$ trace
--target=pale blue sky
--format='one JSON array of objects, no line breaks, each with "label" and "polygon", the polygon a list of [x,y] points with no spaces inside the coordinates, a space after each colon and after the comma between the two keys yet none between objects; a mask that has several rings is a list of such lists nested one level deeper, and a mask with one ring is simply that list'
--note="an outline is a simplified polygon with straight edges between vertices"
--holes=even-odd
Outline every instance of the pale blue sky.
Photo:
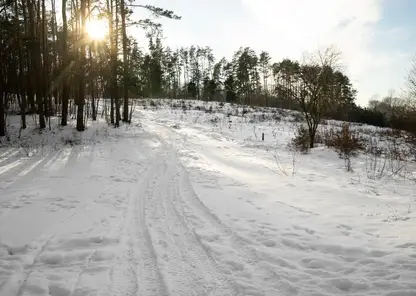
[{"label": "pale blue sky", "polygon": [[[269,51],[275,62],[285,57],[300,59],[305,51],[311,51],[334,43],[343,53],[343,64],[347,67],[347,71],[359,92],[358,103],[365,104],[374,95],[385,96],[390,89],[401,90],[406,72],[410,66],[411,59],[416,52],[416,37],[414,33],[416,26],[416,20],[413,16],[416,9],[416,0],[208,0],[148,0],[148,2],[140,1],[140,3],[156,5],[174,11],[183,18],[179,21],[163,20],[165,43],[173,47],[194,45],[209,46],[213,48],[217,57],[229,57],[241,46],[249,46],[257,51],[264,50]],[[145,12],[137,10],[134,18],[138,18]]]}]

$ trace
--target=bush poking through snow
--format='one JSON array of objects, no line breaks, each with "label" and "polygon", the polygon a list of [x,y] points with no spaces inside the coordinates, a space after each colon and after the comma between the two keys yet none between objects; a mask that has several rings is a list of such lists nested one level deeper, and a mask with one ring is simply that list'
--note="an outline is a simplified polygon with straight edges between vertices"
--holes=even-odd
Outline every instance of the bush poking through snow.
[{"label": "bush poking through snow", "polygon": [[405,179],[409,177],[409,173],[407,171],[407,166],[410,153],[397,142],[397,138],[392,138],[387,146],[383,147],[379,140],[375,139],[372,140],[366,152],[366,165],[367,177],[370,179],[380,179],[386,176],[390,178],[401,177]]},{"label": "bush poking through snow", "polygon": [[377,140],[372,140],[366,152],[366,168],[367,176],[368,178],[373,180],[377,179],[381,179],[384,175],[385,174],[386,162],[386,158],[382,157],[383,151],[379,146]]},{"label": "bush poking through snow", "polygon": [[81,140],[82,139],[78,139],[66,138],[62,137],[61,140],[64,145],[77,146],[78,146],[83,144]]},{"label": "bush poking through snow", "polygon": [[[272,153],[274,159],[280,172],[284,174],[285,176],[289,176],[289,172],[288,169],[284,166],[279,153],[277,149],[275,149]],[[294,150],[292,150],[292,157],[290,170],[291,172],[291,176],[294,177],[296,173],[297,167],[297,157],[299,152]]]},{"label": "bush poking through snow", "polygon": [[158,106],[157,105],[155,101],[154,100],[150,100],[150,106],[154,109],[156,110]]},{"label": "bush poking through snow", "polygon": [[408,220],[411,218],[407,215],[411,213],[411,205],[408,206],[407,212],[403,212],[398,210],[399,209],[393,208],[388,204],[385,206],[387,206],[389,213],[389,214],[384,220],[383,218],[383,222],[387,222],[404,221]]},{"label": "bush poking through snow", "polygon": [[324,137],[324,142],[327,147],[334,148],[338,154],[340,158],[344,159],[347,172],[348,171],[352,171],[351,162],[351,157],[354,157],[358,155],[359,151],[364,150],[364,145],[358,133],[355,133],[350,130],[349,124],[344,124],[341,130],[332,129],[327,132]]},{"label": "bush poking through snow", "polygon": [[388,165],[390,176],[403,175],[405,176],[406,172],[405,173],[408,156],[409,156],[406,150],[401,147],[397,140],[397,138],[393,137],[391,142],[387,147],[387,149],[386,156],[388,160]]},{"label": "bush poking through snow", "polygon": [[290,115],[292,115],[292,121],[295,122],[304,122],[305,120],[305,118],[303,114],[299,112],[294,112]]},{"label": "bush poking through snow", "polygon": [[306,126],[302,124],[298,125],[295,131],[295,135],[291,142],[289,144],[289,148],[292,150],[298,151],[306,154],[309,152],[310,148],[310,141],[309,132]]}]

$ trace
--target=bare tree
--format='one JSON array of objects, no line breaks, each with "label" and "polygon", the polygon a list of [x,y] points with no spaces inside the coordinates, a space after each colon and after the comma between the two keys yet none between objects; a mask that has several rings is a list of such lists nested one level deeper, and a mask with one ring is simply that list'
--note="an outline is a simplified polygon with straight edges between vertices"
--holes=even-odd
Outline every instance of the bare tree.
[{"label": "bare tree", "polygon": [[412,65],[410,70],[406,78],[406,82],[407,90],[409,94],[412,98],[416,98],[416,57],[415,57],[412,62]]},{"label": "bare tree", "polygon": [[297,66],[296,73],[297,82],[294,90],[291,94],[304,115],[307,125],[309,137],[309,143],[310,149],[314,147],[316,133],[319,123],[334,103],[338,104],[353,100],[355,93],[347,76],[341,73],[342,69],[340,62],[341,53],[332,47],[327,48],[305,56],[303,63]]}]

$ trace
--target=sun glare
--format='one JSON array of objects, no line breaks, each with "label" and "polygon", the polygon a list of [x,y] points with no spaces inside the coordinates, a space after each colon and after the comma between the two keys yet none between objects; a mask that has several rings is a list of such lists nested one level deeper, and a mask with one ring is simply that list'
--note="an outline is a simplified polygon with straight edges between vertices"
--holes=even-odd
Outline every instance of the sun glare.
[{"label": "sun glare", "polygon": [[87,22],[86,26],[86,30],[88,35],[90,39],[95,40],[103,40],[106,36],[108,33],[108,25],[106,21],[104,20],[96,19],[92,19]]}]

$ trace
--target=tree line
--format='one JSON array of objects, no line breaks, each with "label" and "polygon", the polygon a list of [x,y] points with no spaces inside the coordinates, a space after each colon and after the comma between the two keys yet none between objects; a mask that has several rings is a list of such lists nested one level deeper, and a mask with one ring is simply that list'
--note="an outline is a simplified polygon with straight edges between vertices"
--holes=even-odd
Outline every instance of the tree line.
[{"label": "tree line", "polygon": [[[175,19],[180,18],[171,11],[149,5],[135,5],[124,0],[107,0],[103,1],[85,0],[61,0],[62,22],[58,24],[56,12],[56,1],[52,0],[47,6],[46,0],[1,0],[0,7],[0,136],[6,135],[6,117],[13,105],[18,105],[18,112],[21,116],[21,128],[26,129],[26,114],[36,114],[40,130],[46,128],[47,120],[59,113],[61,120],[61,125],[65,126],[68,122],[68,113],[72,106],[76,106],[76,129],[81,132],[85,129],[86,103],[92,108],[91,117],[96,120],[99,97],[107,96],[111,101],[111,123],[118,127],[121,120],[128,122],[129,91],[139,78],[136,65],[137,60],[141,58],[137,43],[127,35],[127,27],[132,26],[140,26],[152,33],[161,26],[150,18],[134,22],[129,19],[135,6],[151,12],[154,16]],[[100,41],[89,38],[87,29],[88,22],[99,17],[108,23],[108,36]]]},{"label": "tree line", "polygon": [[[21,127],[26,129],[26,114],[36,114],[40,129],[45,128],[51,116],[60,115],[61,125],[67,125],[69,110],[76,109],[77,130],[84,131],[86,117],[96,120],[99,101],[103,97],[110,100],[110,123],[117,127],[121,121],[129,122],[129,104],[132,99],[146,97],[154,98],[191,99],[229,102],[300,110],[304,113],[309,130],[313,135],[321,118],[330,118],[382,126],[392,126],[414,131],[410,121],[411,115],[408,101],[399,108],[395,108],[395,117],[381,108],[385,102],[372,103],[367,107],[360,107],[355,103],[357,93],[348,77],[338,65],[339,53],[331,48],[309,55],[302,61],[287,59],[275,62],[267,51],[258,52],[249,47],[240,47],[229,60],[225,58],[217,59],[209,46],[192,46],[173,49],[162,44],[163,30],[155,17],[132,22],[133,8],[138,7],[151,12],[154,16],[181,19],[171,11],[148,5],[137,5],[125,0],[62,0],[62,23],[57,21],[55,0],[46,6],[45,0],[0,0],[0,10],[0,102],[0,137],[7,133],[5,116],[14,108],[21,116]],[[86,30],[88,22],[95,18],[101,18],[108,23],[108,33],[105,39],[97,40],[89,38]],[[127,32],[130,26],[138,26],[147,32],[148,43],[145,47]]]}]

